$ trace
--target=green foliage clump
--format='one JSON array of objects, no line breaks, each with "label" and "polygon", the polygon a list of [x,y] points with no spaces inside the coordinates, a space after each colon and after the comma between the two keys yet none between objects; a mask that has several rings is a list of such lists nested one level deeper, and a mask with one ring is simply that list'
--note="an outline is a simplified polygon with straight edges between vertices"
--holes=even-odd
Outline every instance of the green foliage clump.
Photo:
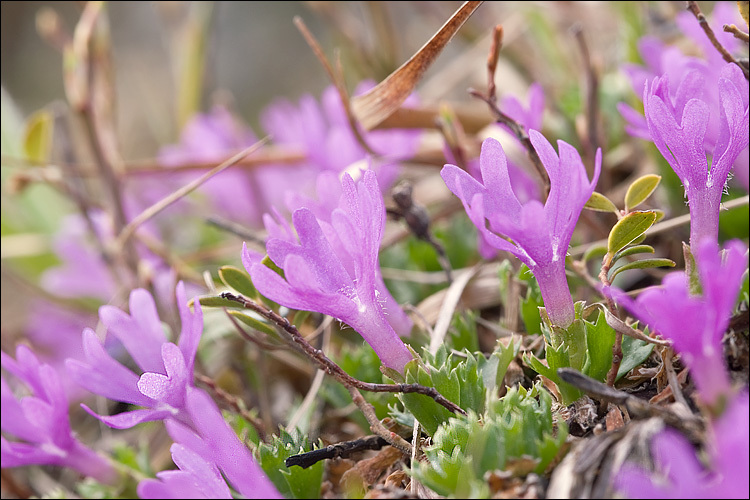
[{"label": "green foliage clump", "polygon": [[281,427],[279,436],[274,435],[271,443],[261,443],[256,450],[256,458],[261,467],[280,493],[285,498],[319,498],[324,468],[324,462],[319,462],[307,468],[295,467],[287,468],[284,461],[289,457],[310,450],[311,448],[308,438],[297,432],[289,433]]},{"label": "green foliage clump", "polygon": [[467,416],[457,416],[440,426],[433,436],[433,444],[424,449],[427,460],[416,465],[410,472],[419,480],[439,494],[455,498],[486,498],[490,496],[489,487],[485,478],[486,473],[504,469],[517,459],[524,459],[533,463],[533,472],[541,474],[556,457],[567,436],[567,425],[559,423],[556,433],[552,420],[550,395],[536,384],[530,391],[520,387],[510,389],[505,397],[488,402],[486,410],[481,415],[471,410]]}]

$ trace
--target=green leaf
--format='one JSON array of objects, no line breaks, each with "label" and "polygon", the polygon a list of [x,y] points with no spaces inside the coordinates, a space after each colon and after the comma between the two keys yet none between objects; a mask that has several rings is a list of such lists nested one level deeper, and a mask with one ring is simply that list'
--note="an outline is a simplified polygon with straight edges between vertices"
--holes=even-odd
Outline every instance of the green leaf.
[{"label": "green leaf", "polygon": [[496,388],[502,384],[510,362],[514,359],[518,352],[520,345],[516,345],[513,338],[507,347],[499,342],[495,350],[489,357],[485,363],[480,366],[483,381],[486,389],[494,392]]},{"label": "green leaf", "polygon": [[567,437],[567,427],[564,422],[558,423],[556,433],[552,421],[551,396],[536,382],[530,391],[520,387],[511,388],[503,398],[494,401],[481,416],[470,410],[467,415],[454,417],[440,427],[433,437],[431,445],[424,448],[426,460],[415,463],[411,473],[428,487],[441,495],[452,498],[486,498],[490,495],[485,475],[491,471],[502,470],[507,467],[509,461],[523,458],[532,466],[532,470],[515,470],[515,475],[522,477],[531,472],[541,474],[557,456]]},{"label": "green leaf", "polygon": [[217,296],[200,296],[194,298],[190,300],[188,305],[192,306],[196,300],[204,307],[222,307],[238,309],[242,308],[241,304],[237,302]]},{"label": "green leaf", "polygon": [[645,233],[645,232],[654,222],[656,218],[656,213],[652,211],[641,211],[630,213],[617,222],[610,232],[608,239],[608,253],[613,255]]},{"label": "green leaf", "polygon": [[265,255],[261,262],[261,263],[275,272],[280,276],[286,280],[285,276],[284,271],[273,262],[268,255]]},{"label": "green leaf", "polygon": [[235,318],[254,329],[273,337],[278,337],[276,329],[264,322],[242,311],[231,310],[227,312]]},{"label": "green leaf", "polygon": [[453,319],[449,337],[451,346],[458,351],[465,350],[469,352],[474,352],[479,351],[479,344],[476,323],[476,319],[477,313],[472,311],[455,312]]},{"label": "green leaf", "polygon": [[23,144],[23,149],[27,159],[33,162],[44,162],[48,160],[51,151],[53,127],[53,117],[48,111],[40,110],[32,114],[27,121],[25,125]]},{"label": "green leaf", "polygon": [[324,470],[324,461],[319,462],[312,466],[304,469],[298,466],[287,468],[285,462],[287,457],[307,451],[311,448],[306,437],[297,431],[291,434],[281,428],[279,436],[275,436],[270,444],[261,443],[256,450],[256,456],[261,467],[283,497],[296,499],[305,498],[319,498]]},{"label": "green leaf", "polygon": [[597,192],[593,192],[591,196],[584,206],[585,208],[596,211],[605,212],[611,212],[617,214],[619,217],[619,210],[614,203],[605,196]]},{"label": "green leaf", "polygon": [[523,359],[526,364],[535,371],[555,383],[563,399],[563,404],[568,405],[580,398],[583,394],[580,390],[569,384],[561,380],[557,374],[557,368],[570,367],[570,362],[566,348],[562,346],[558,349],[553,348],[550,344],[546,344],[546,359],[549,366],[545,366],[541,361],[532,355],[525,355]]},{"label": "green leaf", "polygon": [[630,246],[623,249],[615,254],[612,259],[612,263],[613,263],[620,259],[620,258],[641,253],[650,253],[652,254],[656,252],[653,247],[649,245],[636,245],[634,246]]},{"label": "green leaf", "polygon": [[623,336],[622,345],[623,357],[616,379],[618,380],[636,367],[643,363],[650,355],[654,348],[654,344],[640,340],[627,336]]},{"label": "green leaf", "polygon": [[592,245],[587,249],[582,257],[583,262],[587,262],[592,259],[600,259],[606,255],[607,251],[607,247],[602,245]]},{"label": "green leaf", "polygon": [[588,350],[587,362],[583,369],[583,373],[599,381],[604,382],[612,364],[612,351],[615,341],[615,334],[614,329],[607,324],[604,312],[600,310],[597,319],[595,323],[585,321],[586,331],[586,338]]},{"label": "green leaf", "polygon": [[220,278],[225,285],[247,297],[252,298],[258,298],[258,293],[253,284],[248,273],[236,267],[226,265],[219,268],[218,273]]},{"label": "green leaf", "polygon": [[661,181],[661,176],[653,174],[648,174],[636,179],[629,187],[625,196],[625,210],[628,214],[636,207],[645,201],[653,192]]},{"label": "green leaf", "polygon": [[[404,405],[414,416],[421,425],[427,434],[432,435],[436,432],[440,425],[448,420],[453,414],[443,407],[427,396],[415,393],[405,394],[401,393],[399,397]],[[424,365],[420,365],[418,360],[413,360],[406,364],[406,384],[417,383],[429,387],[433,386],[431,377],[425,369]]]},{"label": "green leaf", "polygon": [[624,271],[632,269],[640,269],[660,267],[675,267],[676,263],[670,259],[662,258],[655,258],[653,259],[645,259],[625,264],[611,271],[609,277],[610,283],[619,274]]}]

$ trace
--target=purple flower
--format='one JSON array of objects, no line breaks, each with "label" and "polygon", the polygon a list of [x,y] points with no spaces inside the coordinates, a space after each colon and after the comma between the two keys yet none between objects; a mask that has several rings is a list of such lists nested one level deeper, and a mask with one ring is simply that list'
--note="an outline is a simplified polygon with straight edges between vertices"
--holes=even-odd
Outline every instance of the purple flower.
[{"label": "purple flower", "polygon": [[0,381],[1,391],[2,431],[19,439],[21,441],[9,441],[4,434],[1,438],[0,454],[2,458],[2,467],[15,467],[38,464],[70,467],[101,482],[108,483],[116,479],[115,470],[109,461],[84,445],[76,438],[71,429],[68,412],[68,401],[58,372],[49,365],[40,362],[28,347],[22,345],[17,347],[15,360],[4,352],[0,352],[2,367],[26,385],[31,395],[17,399],[3,376]]},{"label": "purple flower", "polygon": [[[705,140],[706,153],[711,154],[718,140],[721,129],[720,118],[720,87],[718,82],[724,68],[728,65],[706,36],[699,24],[691,13],[683,12],[677,16],[676,22],[685,34],[702,49],[704,59],[685,55],[679,48],[666,45],[657,38],[648,36],[642,38],[638,43],[639,51],[646,66],[627,64],[623,65],[623,69],[628,76],[635,93],[641,95],[646,84],[657,77],[667,77],[668,81],[665,93],[669,95],[672,102],[676,101],[679,88],[691,72],[696,72],[706,82],[699,94],[687,96],[698,97],[706,103],[711,111],[706,129]],[[741,43],[729,33],[722,32],[723,24],[742,24],[736,7],[728,2],[719,2],[710,17],[710,23],[723,46],[731,52],[735,52]],[[626,131],[636,137],[651,140],[651,134],[643,115],[624,103],[618,103],[618,109],[627,122]],[[746,148],[735,160],[733,171],[738,181],[747,192],[750,179],[750,157]],[[746,80],[742,78],[736,82],[747,107],[748,88]]]},{"label": "purple flower", "polygon": [[[287,100],[277,100],[262,113],[261,121],[265,130],[274,137],[276,144],[300,148],[304,151],[316,173],[320,171],[330,170],[338,174],[351,165],[366,158],[367,153],[357,140],[348,122],[345,111],[337,90],[331,85],[324,92],[319,103],[310,95],[302,96],[297,107]],[[374,151],[387,156],[386,162],[377,167],[378,181],[382,189],[387,189],[394,181],[398,172],[398,166],[395,161],[413,157],[420,142],[420,131],[407,129],[389,129],[363,132],[363,136]],[[362,81],[355,90],[354,95],[364,93],[374,86],[373,81]],[[418,101],[413,94],[405,102],[406,107]]]},{"label": "purple flower", "polygon": [[719,205],[729,172],[738,156],[748,145],[748,84],[737,65],[729,64],[724,66],[718,82],[720,127],[715,144],[711,151],[712,158],[710,166],[706,157],[705,138],[711,111],[708,103],[693,96],[700,96],[704,85],[703,77],[695,71],[688,74],[681,83],[674,100],[668,95],[668,78],[658,78],[643,90],[646,118],[650,134],[656,146],[683,183],[689,202],[691,217],[691,245],[697,246],[705,236],[715,241],[718,235]]},{"label": "purple flower", "polygon": [[[385,224],[385,213],[383,201],[375,175],[372,171],[366,171],[357,186],[349,174],[344,174],[342,182],[342,197],[339,207],[332,211],[330,224],[320,223],[309,208],[300,208],[293,213],[293,223],[299,237],[299,245],[285,239],[271,238],[265,245],[269,258],[284,271],[284,278],[254,258],[243,247],[243,262],[259,292],[278,303],[294,309],[314,311],[334,317],[354,328],[373,348],[386,366],[402,372],[406,363],[414,358],[389,323],[384,313],[379,292],[378,252]],[[343,263],[333,244],[340,245],[347,258]],[[331,230],[335,233],[334,243],[326,237]]]},{"label": "purple flower", "polygon": [[237,491],[246,498],[282,498],[276,489],[253,458],[250,452],[223,418],[214,401],[203,391],[191,386],[186,393],[186,409],[194,426],[190,428],[174,420],[166,421],[167,430],[176,443],[171,447],[173,459],[180,470],[157,473],[159,480],[148,479],[141,482],[138,487],[138,495],[143,498],[232,498],[229,489],[219,473],[221,471]]},{"label": "purple flower", "polygon": [[[548,315],[553,324],[565,328],[573,322],[575,313],[565,274],[565,257],[579,214],[595,187],[601,168],[601,151],[597,151],[593,181],[589,183],[585,168],[577,151],[567,143],[558,140],[560,156],[540,133],[530,129],[530,139],[550,177],[551,189],[545,205],[535,199],[521,204],[510,185],[505,153],[500,143],[490,137],[484,141],[480,156],[480,165],[483,183],[478,182],[466,172],[453,165],[446,165],[440,173],[448,187],[462,202],[469,217],[489,244],[498,249],[512,253],[528,266],[538,281]],[[508,237],[509,241],[498,235]]]},{"label": "purple flower", "polygon": [[173,460],[180,470],[169,470],[156,473],[158,479],[147,479],[140,482],[138,486],[138,497],[147,499],[220,498],[232,498],[230,490],[215,464],[208,462],[198,454],[182,445],[175,443],[170,449]]},{"label": "purple flower", "polygon": [[39,299],[33,302],[31,310],[35,312],[29,318],[26,330],[26,336],[33,344],[34,351],[39,359],[53,367],[59,374],[69,400],[74,401],[79,400],[89,393],[82,388],[67,376],[65,362],[67,358],[71,358],[83,360],[84,356],[81,333],[85,327],[95,321],[95,316],[78,310],[66,309],[55,303]]},{"label": "purple flower", "polygon": [[[522,125],[527,134],[531,130],[541,130],[545,101],[543,90],[540,84],[534,83],[530,86],[527,98],[529,104],[527,109],[517,98],[510,96],[504,96],[501,100],[500,107],[502,111]],[[540,200],[541,196],[539,185],[533,177],[523,168],[506,156],[506,161],[511,188],[520,204],[524,204],[531,200]],[[497,255],[498,249],[489,243],[480,231],[478,237],[478,251],[483,258],[490,259]],[[468,172],[481,184],[483,180],[479,158],[472,158],[466,165]],[[449,148],[445,148],[446,159],[449,164],[456,164],[456,160]],[[506,126],[501,127],[507,131],[515,138]],[[516,138],[516,142],[520,144]]]},{"label": "purple flower", "polygon": [[[236,120],[226,108],[217,105],[210,113],[198,114],[191,118],[182,131],[179,144],[164,146],[159,153],[159,161],[168,168],[191,163],[220,163],[235,153],[254,144],[257,140],[256,136],[248,127]],[[259,169],[248,170],[233,167],[215,176],[200,187],[198,191],[206,196],[211,206],[225,216],[257,227],[260,223],[260,217],[264,210],[262,190],[257,187]],[[133,194],[139,196],[143,205],[147,206],[196,178],[204,172],[184,172],[179,174],[162,174],[156,180],[143,176],[136,179],[138,189],[132,189]]]},{"label": "purple flower", "polygon": [[[333,226],[332,215],[336,207],[345,210],[348,202],[342,191],[342,184],[339,180],[337,175],[329,171],[319,173],[317,180],[317,200],[296,191],[288,191],[287,196],[287,206],[291,212],[301,208],[307,208],[314,214],[334,251],[350,275],[354,275],[355,267],[354,259],[345,246],[337,231]],[[405,337],[410,335],[413,323],[390,293],[384,283],[379,266],[375,267],[375,277],[376,295],[383,306],[388,321],[399,336]],[[286,221],[276,222],[270,218],[264,218],[266,228],[270,237],[285,239],[291,243],[296,243],[297,239]]]},{"label": "purple flower", "polygon": [[83,333],[86,362],[71,359],[67,361],[67,368],[71,376],[78,384],[92,392],[111,399],[145,407],[141,409],[112,416],[99,416],[87,407],[82,405],[88,412],[113,428],[128,428],[142,422],[170,418],[176,418],[189,424],[185,411],[185,393],[188,387],[192,386],[194,361],[203,326],[202,311],[196,302],[194,314],[188,309],[184,286],[181,281],[177,287],[177,296],[182,328],[178,346],[167,341],[152,296],[144,289],[135,289],[130,296],[130,315],[112,306],[101,306],[99,313],[101,322],[106,326],[109,333],[120,341],[143,373],[140,377],[110,356],[104,348],[93,329],[86,329]]},{"label": "purple flower", "polygon": [[[109,301],[114,294],[116,287],[109,270],[100,253],[96,251],[88,241],[88,237],[93,237],[89,232],[85,222],[81,216],[71,215],[65,218],[60,229],[54,237],[54,251],[62,263],[45,271],[41,278],[41,285],[46,290],[58,296],[67,298],[90,297],[96,298],[104,302]],[[103,212],[91,212],[90,216],[100,239],[107,240],[112,236],[111,226]]]},{"label": "purple flower", "polygon": [[625,464],[615,479],[615,488],[632,498],[747,498],[750,483],[748,479],[749,462],[748,458],[750,451],[748,429],[750,423],[748,417],[748,393],[745,392],[733,401],[723,416],[709,426],[706,450],[710,458],[710,469],[706,470],[696,456],[693,446],[678,432],[669,428],[654,437],[651,444],[652,454],[660,476],[654,477],[651,472],[631,464]]},{"label": "purple flower", "polygon": [[721,398],[730,393],[731,387],[724,359],[721,340],[729,323],[747,264],[744,245],[738,241],[731,241],[726,248],[724,262],[714,242],[704,240],[699,246],[695,255],[703,293],[702,296],[690,296],[687,276],[682,272],[669,273],[663,280],[662,287],[649,289],[640,294],[635,301],[616,289],[604,289],[619,303],[625,306],[631,314],[657,331],[664,337],[672,340],[674,348],[691,371],[702,401],[711,406],[721,402]]}]

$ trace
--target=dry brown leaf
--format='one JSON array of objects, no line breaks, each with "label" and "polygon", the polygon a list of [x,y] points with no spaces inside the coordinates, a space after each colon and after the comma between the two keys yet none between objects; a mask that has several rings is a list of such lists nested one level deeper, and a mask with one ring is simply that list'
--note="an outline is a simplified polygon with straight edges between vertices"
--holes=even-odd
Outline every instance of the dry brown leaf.
[{"label": "dry brown leaf", "polygon": [[483,2],[477,1],[468,1],[463,4],[428,42],[407,61],[378,85],[366,93],[352,99],[352,109],[357,120],[366,130],[372,130],[389,116],[396,111],[413,90],[423,75],[458,30],[478,7]]}]

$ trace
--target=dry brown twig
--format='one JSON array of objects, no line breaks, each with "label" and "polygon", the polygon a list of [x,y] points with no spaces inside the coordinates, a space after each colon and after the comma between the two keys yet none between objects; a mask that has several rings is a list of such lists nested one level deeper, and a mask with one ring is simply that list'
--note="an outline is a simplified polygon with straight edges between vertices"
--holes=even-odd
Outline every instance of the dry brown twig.
[{"label": "dry brown twig", "polygon": [[724,32],[732,33],[734,37],[746,43],[750,43],[750,35],[742,31],[734,24],[724,25],[723,28]]},{"label": "dry brown twig", "polygon": [[687,3],[687,8],[696,18],[711,43],[722,56],[725,61],[729,63],[733,63],[740,67],[746,79],[750,80],[750,73],[749,69],[734,58],[721,44],[716,37],[705,16],[700,9],[696,1],[690,0]]}]

